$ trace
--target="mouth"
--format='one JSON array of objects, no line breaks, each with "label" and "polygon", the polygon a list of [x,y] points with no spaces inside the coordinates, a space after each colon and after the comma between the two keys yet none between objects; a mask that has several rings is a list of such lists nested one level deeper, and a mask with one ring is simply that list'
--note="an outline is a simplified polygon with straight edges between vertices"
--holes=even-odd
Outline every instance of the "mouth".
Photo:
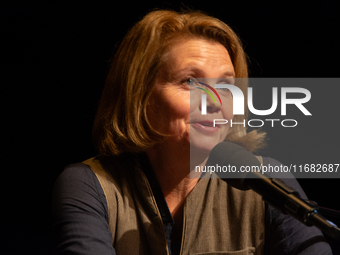
[{"label": "mouth", "polygon": [[214,132],[218,131],[218,127],[216,124],[214,128],[214,123],[211,121],[198,121],[193,123],[193,127],[194,127],[200,130],[207,132]]},{"label": "mouth", "polygon": [[197,124],[207,127],[213,127],[213,122],[209,121],[204,121],[202,122],[197,122]]}]

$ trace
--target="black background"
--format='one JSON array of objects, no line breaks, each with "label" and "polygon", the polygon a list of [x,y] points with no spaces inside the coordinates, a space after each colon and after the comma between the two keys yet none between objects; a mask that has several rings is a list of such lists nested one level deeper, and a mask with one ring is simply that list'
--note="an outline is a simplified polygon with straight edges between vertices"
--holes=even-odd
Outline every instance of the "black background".
[{"label": "black background", "polygon": [[[0,87],[1,107],[1,201],[1,254],[53,254],[53,237],[51,229],[51,194],[55,180],[66,165],[83,160],[95,155],[91,134],[92,123],[108,69],[108,62],[115,47],[129,28],[154,7],[179,10],[182,5],[178,3],[161,2],[93,1],[58,1],[24,2],[12,1],[1,5],[1,41],[2,79]],[[251,62],[250,68],[252,77],[339,77],[340,35],[339,6],[332,2],[296,2],[290,6],[285,0],[268,5],[253,2],[207,1],[201,3],[184,1],[185,6],[205,11],[231,25],[241,38]],[[339,163],[338,152],[339,136],[336,124],[339,88],[334,87],[331,92],[334,101],[312,95],[315,110],[327,103],[333,107],[328,116],[328,126],[317,120],[314,127],[297,128],[294,132],[280,129],[269,129],[269,146],[261,154],[277,159],[286,164],[300,162],[301,157],[307,158],[317,150],[319,157],[310,157],[310,163],[320,163],[316,160],[330,160],[324,163]],[[339,180],[299,180],[309,197],[323,206],[340,210],[338,199]]]}]

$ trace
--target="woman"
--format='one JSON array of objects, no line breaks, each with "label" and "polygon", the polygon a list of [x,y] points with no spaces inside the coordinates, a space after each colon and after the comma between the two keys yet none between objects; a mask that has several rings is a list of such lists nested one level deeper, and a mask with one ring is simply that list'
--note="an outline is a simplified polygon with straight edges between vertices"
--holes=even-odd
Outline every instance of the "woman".
[{"label": "woman", "polygon": [[[236,142],[252,152],[262,146],[264,135],[256,132],[247,133],[242,125],[211,127],[211,119],[224,119],[243,120],[246,116],[232,116],[232,95],[226,91],[220,91],[221,104],[216,104],[207,98],[207,114],[202,116],[200,100],[190,99],[190,94],[199,84],[195,78],[206,78],[213,83],[247,77],[246,58],[238,38],[228,26],[219,20],[197,12],[178,13],[171,11],[152,11],[130,30],[122,42],[112,62],[94,124],[93,136],[100,155],[84,162],[67,167],[56,182],[54,194],[55,227],[60,238],[59,249],[67,254],[267,254],[330,254],[330,248],[323,240],[321,232],[314,228],[308,228],[288,216],[283,215],[263,203],[262,199],[252,191],[236,190],[220,179],[189,178],[193,165],[204,166],[211,150],[216,144],[225,140]],[[274,160],[265,158],[263,164],[280,164]],[[303,192],[294,179],[288,184]],[[247,87],[244,83],[240,88],[245,95]]]}]

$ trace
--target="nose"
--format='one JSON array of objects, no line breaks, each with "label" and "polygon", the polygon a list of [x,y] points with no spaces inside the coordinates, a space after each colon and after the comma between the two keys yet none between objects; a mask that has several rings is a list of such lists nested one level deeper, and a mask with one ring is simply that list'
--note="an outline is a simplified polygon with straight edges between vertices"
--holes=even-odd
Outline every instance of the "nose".
[{"label": "nose", "polygon": [[[204,115],[207,113],[215,113],[220,111],[221,110],[221,106],[219,101],[216,99],[216,95],[206,90],[201,92],[201,102],[199,106],[200,110]],[[206,93],[207,92],[209,93]]]},{"label": "nose", "polygon": [[216,99],[216,95],[213,95],[214,99],[209,95],[207,95],[207,113],[212,113],[219,112],[221,110],[221,106],[219,101]]}]

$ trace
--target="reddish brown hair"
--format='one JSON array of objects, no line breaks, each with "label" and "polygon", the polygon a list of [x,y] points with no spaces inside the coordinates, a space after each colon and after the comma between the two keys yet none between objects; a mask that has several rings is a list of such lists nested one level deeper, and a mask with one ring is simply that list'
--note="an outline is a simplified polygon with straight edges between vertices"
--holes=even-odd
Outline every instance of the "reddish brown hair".
[{"label": "reddish brown hair", "polygon": [[[221,43],[228,51],[234,66],[236,78],[248,78],[248,73],[246,57],[239,39],[229,26],[217,19],[197,11],[192,11],[180,13],[174,11],[158,10],[149,13],[140,21],[134,25],[124,38],[113,58],[95,120],[93,131],[93,138],[96,146],[101,154],[113,155],[123,152],[139,152],[151,147],[163,140],[165,136],[155,131],[149,123],[146,112],[149,98],[159,71],[165,60],[164,56],[176,41],[191,38],[196,38]],[[252,151],[263,145],[264,135],[253,132],[247,134],[245,128],[241,125],[236,125],[230,129],[227,139],[240,144]],[[239,86],[243,92],[247,95],[247,84]],[[234,116],[234,121],[243,121],[245,116]]]}]

